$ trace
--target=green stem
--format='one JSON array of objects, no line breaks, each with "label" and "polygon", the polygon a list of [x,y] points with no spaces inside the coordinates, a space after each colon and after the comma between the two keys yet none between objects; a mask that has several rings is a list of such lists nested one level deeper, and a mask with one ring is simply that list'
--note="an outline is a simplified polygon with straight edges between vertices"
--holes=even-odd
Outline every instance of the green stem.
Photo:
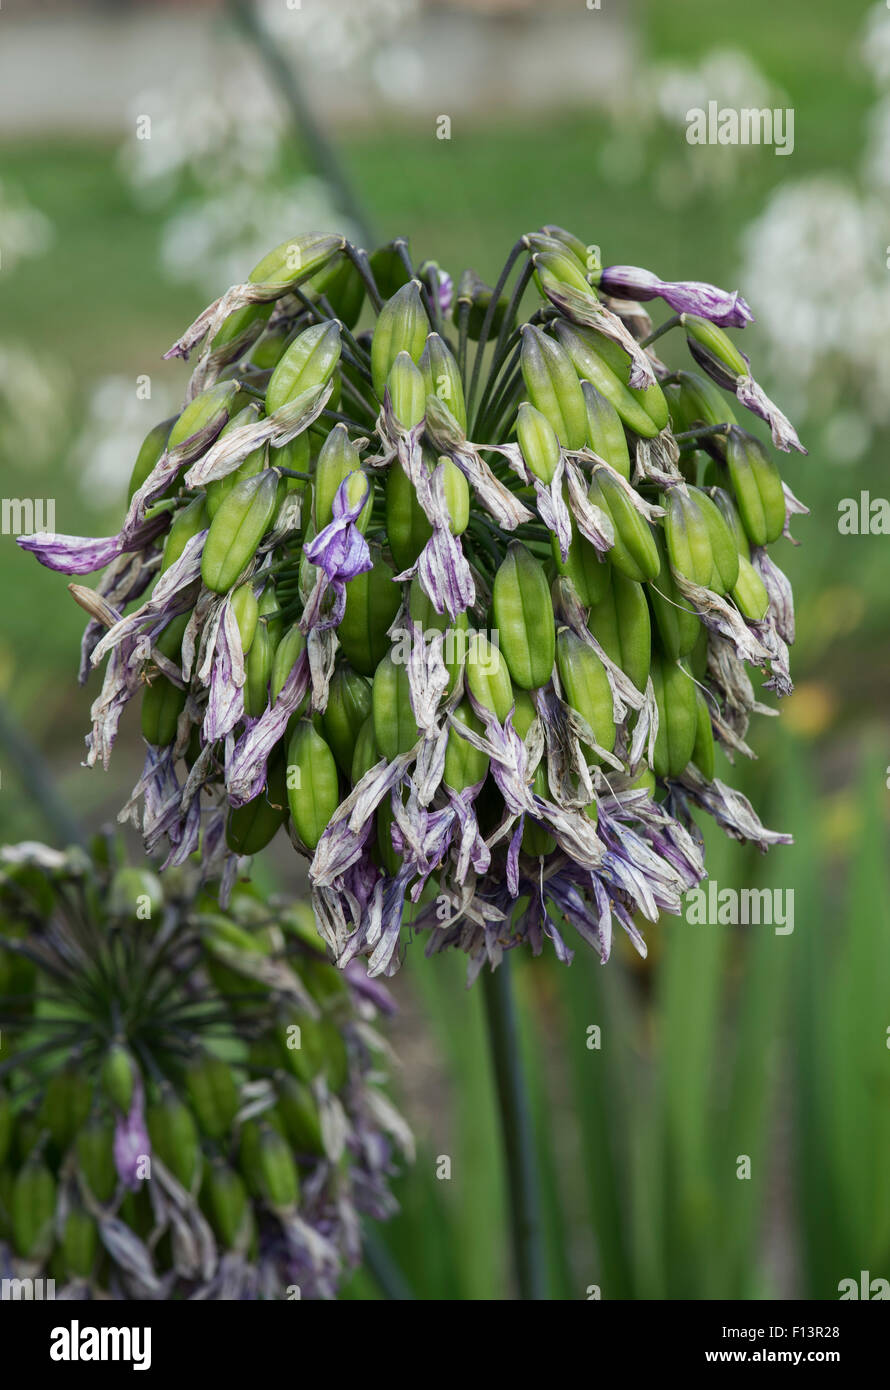
[{"label": "green stem", "polygon": [[668,319],[654,330],[646,337],[641,340],[639,346],[644,349],[649,346],[675,327],[680,325],[682,321],[681,316],[677,314]]},{"label": "green stem", "polygon": [[529,1102],[521,1071],[519,1031],[509,971],[509,957],[505,956],[496,970],[484,970],[482,981],[492,1063],[497,1093],[509,1196],[510,1222],[514,1260],[521,1299],[539,1301],[545,1299],[545,1261],[542,1239],[542,1228]]}]

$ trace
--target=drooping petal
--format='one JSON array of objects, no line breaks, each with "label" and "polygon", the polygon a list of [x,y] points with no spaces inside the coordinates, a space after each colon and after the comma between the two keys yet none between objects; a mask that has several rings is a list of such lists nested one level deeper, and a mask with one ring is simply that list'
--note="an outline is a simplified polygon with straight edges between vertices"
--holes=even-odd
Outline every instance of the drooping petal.
[{"label": "drooping petal", "polygon": [[639,267],[618,265],[603,268],[598,287],[609,296],[646,302],[660,296],[676,313],[693,313],[723,327],[743,327],[754,319],[751,310],[738,291],[728,292],[708,283],[695,281],[664,281],[650,271]]}]

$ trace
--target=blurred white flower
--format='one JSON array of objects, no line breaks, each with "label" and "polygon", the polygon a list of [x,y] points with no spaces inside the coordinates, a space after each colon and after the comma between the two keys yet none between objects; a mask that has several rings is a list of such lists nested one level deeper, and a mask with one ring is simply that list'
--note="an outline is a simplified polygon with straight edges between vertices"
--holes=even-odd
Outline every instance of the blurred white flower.
[{"label": "blurred white flower", "polygon": [[54,228],[49,218],[42,212],[31,205],[22,191],[7,181],[0,180],[0,253],[3,271],[11,270],[20,259],[44,254],[51,247],[54,237]]},{"label": "blurred white flower", "polygon": [[36,354],[25,344],[5,340],[0,343],[0,458],[5,468],[26,466],[29,471],[44,468],[50,464],[63,445],[69,426],[74,387],[72,376],[66,364],[47,353]]},{"label": "blurred white flower", "polygon": [[[283,118],[279,107],[257,69],[246,65],[239,75],[237,104],[223,81],[209,78],[197,87],[192,73],[179,73],[165,90],[141,92],[130,105],[132,133],[120,152],[123,169],[136,194],[149,204],[162,205],[175,194],[186,176],[200,187],[221,188],[243,177],[258,182],[275,169],[279,161]],[[150,119],[150,126],[139,125],[141,117]]]},{"label": "blurred white flower", "polygon": [[261,0],[262,15],[269,30],[287,48],[292,59],[298,58],[304,67],[340,72],[355,66],[366,59],[392,36],[400,35],[408,21],[419,13],[419,0],[353,0],[326,0],[322,5],[310,0],[303,4],[296,0]]},{"label": "blurred white flower", "polygon": [[744,236],[744,265],[739,278],[756,312],[758,330],[765,334],[769,373],[806,399],[809,408],[821,414],[857,399],[874,425],[890,421],[890,359],[886,351],[887,325],[890,320],[890,273],[886,265],[886,209],[879,200],[863,197],[840,180],[822,177],[779,187]]},{"label": "blurred white flower", "polygon": [[720,48],[709,51],[696,66],[668,63],[656,65],[651,74],[652,100],[664,121],[685,125],[687,113],[693,107],[706,108],[709,101],[716,100],[720,106],[737,109],[771,107],[779,104],[779,92],[760,71],[749,55],[740,50]]},{"label": "blurred white flower", "polygon": [[357,240],[358,232],[335,207],[325,182],[314,178],[303,178],[288,188],[269,187],[259,191],[254,184],[238,181],[200,200],[193,200],[179,207],[168,220],[162,233],[161,262],[170,278],[201,284],[211,295],[221,287],[242,281],[251,268],[269,249],[299,230],[337,231]]},{"label": "blurred white flower", "polygon": [[118,505],[126,493],[127,484],[139,449],[147,433],[160,420],[177,414],[183,404],[171,384],[153,380],[151,399],[140,399],[132,375],[108,375],[99,379],[91,390],[83,423],[69,451],[66,463],[69,474],[75,476],[82,499],[100,511]]},{"label": "blurred white flower", "polygon": [[[822,440],[825,454],[838,463],[852,463],[866,452],[874,429],[890,424],[890,355],[886,351],[890,304],[890,95],[881,95],[870,114],[859,182],[826,176],[779,185],[745,234],[740,281],[757,317],[756,331],[765,337],[766,374],[779,383],[788,409],[825,421]],[[861,51],[878,82],[890,82],[890,13],[882,3],[870,12]]]},{"label": "blurred white flower", "polygon": [[860,52],[865,65],[878,85],[890,85],[890,10],[885,2],[873,6],[866,19]]}]

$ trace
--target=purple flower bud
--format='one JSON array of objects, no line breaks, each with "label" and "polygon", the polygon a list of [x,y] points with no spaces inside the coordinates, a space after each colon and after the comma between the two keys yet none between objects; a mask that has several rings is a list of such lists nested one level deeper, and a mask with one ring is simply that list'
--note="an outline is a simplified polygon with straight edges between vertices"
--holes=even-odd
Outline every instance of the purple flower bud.
[{"label": "purple flower bud", "polygon": [[723,327],[743,327],[754,319],[749,307],[737,291],[730,293],[708,283],[694,281],[666,282],[648,270],[631,266],[611,266],[603,269],[598,287],[610,296],[641,301],[647,301],[660,296],[676,313],[693,313]]},{"label": "purple flower bud", "polygon": [[144,522],[128,535],[123,531],[112,537],[102,538],[89,538],[43,532],[17,538],[17,544],[23,549],[32,552],[41,564],[50,569],[68,574],[87,574],[103,568],[123,553],[142,550],[167,529],[169,518],[166,513]]},{"label": "purple flower bud", "polygon": [[144,1096],[141,1081],[136,1077],[130,1111],[127,1116],[117,1116],[113,1142],[113,1155],[118,1176],[129,1190],[136,1191],[144,1179],[139,1170],[140,1163],[152,1153],[144,1112]]}]

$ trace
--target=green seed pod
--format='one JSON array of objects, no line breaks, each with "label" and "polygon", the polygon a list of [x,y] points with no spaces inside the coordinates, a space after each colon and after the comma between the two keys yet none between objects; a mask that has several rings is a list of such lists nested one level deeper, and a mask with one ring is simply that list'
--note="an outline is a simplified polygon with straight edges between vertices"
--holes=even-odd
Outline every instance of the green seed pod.
[{"label": "green seed pod", "polygon": [[238,627],[242,650],[245,655],[249,653],[256,631],[259,613],[258,603],[254,595],[252,585],[248,583],[237,588],[232,595],[231,604]]},{"label": "green seed pod", "polygon": [[580,533],[573,520],[572,525],[572,536],[566,560],[564,562],[556,536],[551,536],[551,548],[554,564],[558,575],[571,581],[582,604],[589,605],[599,601],[605,593],[609,582],[610,566],[606,558],[601,559],[600,554],[590,541]]},{"label": "green seed pod", "polygon": [[520,364],[523,378],[531,403],[546,416],[565,449],[579,449],[585,444],[587,436],[586,408],[577,375],[568,355],[559,344],[534,327],[528,325],[523,328]]},{"label": "green seed pod", "polygon": [[171,428],[166,447],[170,451],[199,436],[207,435],[207,443],[219,433],[234,407],[240,388],[236,381],[220,382],[197,395],[184,409]]},{"label": "green seed pod", "polygon": [[388,375],[386,385],[394,415],[404,429],[410,430],[424,418],[427,392],[424,376],[407,351],[402,351],[397,356]]},{"label": "green seed pod", "polygon": [[324,736],[339,766],[346,776],[350,775],[358,735],[371,712],[371,689],[367,680],[345,664],[337,668],[331,681],[328,702],[322,718]]},{"label": "green seed pod", "polygon": [[212,1224],[225,1249],[242,1251],[246,1249],[253,1231],[253,1216],[246,1187],[240,1175],[221,1159],[215,1158],[210,1164],[206,1178],[206,1194]]},{"label": "green seed pod", "polygon": [[117,1187],[117,1175],[113,1155],[114,1124],[110,1117],[99,1112],[94,1112],[80,1129],[76,1136],[75,1145],[79,1170],[91,1193],[103,1205],[110,1201]]},{"label": "green seed pod", "polygon": [[[282,637],[275,651],[271,669],[271,696],[273,704],[277,699],[294,667],[306,646],[306,639],[298,623],[294,623]],[[302,713],[308,703],[309,695],[308,690],[296,713]]]},{"label": "green seed pod", "polygon": [[379,754],[374,733],[373,718],[372,713],[366,719],[359,732],[356,742],[351,769],[351,778],[353,785],[357,784],[361,779],[379,760]]},{"label": "green seed pod", "polygon": [[179,717],[186,705],[187,692],[173,684],[167,677],[159,673],[144,687],[141,704],[141,729],[146,742],[155,747],[166,747],[176,739]]},{"label": "green seed pod", "polygon": [[195,1057],[186,1068],[184,1076],[186,1089],[199,1126],[209,1138],[220,1141],[228,1134],[239,1106],[238,1090],[230,1064],[209,1053],[203,1053]]},{"label": "green seed pod", "polygon": [[326,1071],[326,1040],[323,1034],[321,1021],[301,1010],[289,1008],[281,1010],[278,1015],[276,1031],[279,1056],[285,1063],[289,1071],[299,1079],[309,1083]]},{"label": "green seed pod", "polygon": [[[268,328],[261,334],[253,347],[249,357],[250,362],[261,370],[272,371],[278,363],[294,337],[291,326],[279,325],[273,328]],[[272,304],[263,307],[272,309]]]},{"label": "green seed pod", "polygon": [[56,1182],[50,1170],[40,1156],[31,1156],[18,1172],[12,1189],[11,1218],[14,1247],[21,1257],[38,1259],[47,1255],[52,1244],[56,1198]]},{"label": "green seed pod", "polygon": [[[339,487],[348,476],[355,475],[357,487],[354,497],[350,496],[350,501],[357,502],[366,483],[360,471],[360,460],[358,449],[350,439],[345,425],[339,422],[327,436],[318,456],[316,467],[313,494],[313,518],[317,535],[333,518],[333,504]],[[372,509],[372,490],[369,486],[367,502],[355,524],[362,533],[367,529]]]},{"label": "green seed pod", "polygon": [[272,641],[275,646],[280,642],[284,629],[284,624],[278,597],[273,582],[265,587],[258,601],[258,609],[259,621],[265,624],[268,629]]},{"label": "green seed pod", "polygon": [[484,633],[472,632],[468,638],[465,672],[466,685],[480,706],[494,713],[500,724],[504,722],[514,702],[514,696],[507,664],[499,648],[491,643]]},{"label": "green seed pod", "polygon": [[542,296],[546,298],[547,284],[552,282],[558,286],[566,286],[579,292],[595,298],[595,294],[586,278],[584,270],[579,264],[576,257],[564,249],[562,252],[552,251],[542,251],[536,254],[532,258],[535,269],[535,282]]},{"label": "green seed pod", "polygon": [[[160,915],[164,905],[164,894],[160,879],[150,870],[127,866],[116,871],[108,887],[107,909],[110,916],[125,919],[141,919]],[[141,899],[147,899],[148,914],[140,913]]]},{"label": "green seed pod", "polygon": [[288,1073],[279,1072],[274,1079],[278,1100],[277,1111],[280,1116],[285,1135],[297,1153],[322,1156],[325,1151],[318,1108],[311,1090],[307,1085]]},{"label": "green seed pod", "polygon": [[168,533],[162,557],[159,573],[163,574],[180,558],[189,540],[207,527],[209,522],[205,498],[200,495],[180,509],[175,515]]},{"label": "green seed pod", "polygon": [[80,1205],[75,1205],[70,1208],[62,1230],[61,1247],[66,1269],[70,1275],[82,1279],[88,1279],[92,1273],[96,1260],[99,1242],[97,1225],[93,1217]]},{"label": "green seed pod", "polygon": [[263,1196],[270,1206],[277,1211],[290,1210],[296,1207],[299,1197],[299,1180],[297,1170],[288,1144],[284,1137],[269,1124],[261,1124],[259,1142],[259,1167]]},{"label": "green seed pod", "polygon": [[393,822],[391,800],[388,796],[380,804],[375,813],[377,851],[381,865],[389,876],[393,878],[397,874],[401,864],[400,856],[395,851],[392,841],[391,833]]},{"label": "green seed pod", "polygon": [[677,586],[670,565],[662,526],[655,526],[653,532],[660,559],[659,575],[648,585],[649,598],[655,618],[662,650],[668,659],[674,661],[690,652],[693,648],[701,630],[700,620],[690,603]]},{"label": "green seed pod", "polygon": [[444,633],[443,652],[444,663],[449,674],[449,680],[445,695],[451,695],[454,691],[465,661],[469,623],[467,612],[462,612],[452,621],[448,613],[438,613],[416,576],[411,582],[409,593],[409,612],[412,622],[418,624],[425,638],[432,632],[439,631]]},{"label": "green seed pod", "polygon": [[500,648],[514,684],[523,689],[535,689],[548,683],[552,674],[555,655],[555,621],[549,587],[543,567],[521,543],[514,542],[509,545],[506,556],[496,572],[493,587],[493,612]]},{"label": "green seed pod", "polygon": [[372,709],[375,739],[381,754],[390,761],[413,748],[419,737],[419,733],[410,700],[410,687],[406,665],[395,660],[392,649],[380,662],[374,675],[372,690]]},{"label": "green seed pod", "polygon": [[287,776],[288,798],[291,818],[298,835],[307,848],[314,851],[339,803],[339,785],[336,762],[328,745],[310,721],[299,721],[289,741],[287,756]]},{"label": "green seed pod", "polygon": [[559,441],[555,431],[546,416],[528,402],[522,402],[518,407],[516,427],[517,440],[527,467],[542,483],[549,484],[557,469],[560,453]]},{"label": "green seed pod", "polygon": [[698,714],[696,702],[696,687],[689,675],[673,662],[654,656],[651,671],[659,719],[654,755],[654,772],[658,778],[679,777],[692,757],[698,725]]},{"label": "green seed pod", "polygon": [[579,378],[590,381],[613,406],[626,425],[637,434],[646,438],[654,437],[666,426],[669,416],[668,406],[660,386],[656,383],[642,389],[629,387],[631,364],[629,355],[618,345],[591,329],[571,324],[561,319],[556,322],[555,331]]},{"label": "green seed pod", "polygon": [[[239,482],[262,471],[266,464],[268,456],[268,449],[265,445],[254,450],[231,472],[222,478],[211,481],[206,488],[206,501],[208,518],[212,520],[224,500]],[[256,402],[251,402],[230,421],[221,433],[221,438],[235,429],[257,422],[260,415],[260,405]]]},{"label": "green seed pod", "polygon": [[708,494],[719,511],[730,530],[739,555],[750,561],[750,545],[733,498],[725,488],[718,486],[713,486],[708,489]]},{"label": "green seed pod", "polygon": [[346,601],[344,615],[337,632],[342,649],[351,666],[362,675],[373,676],[380,661],[391,646],[388,631],[401,605],[401,586],[394,582],[393,570],[383,559],[379,547],[371,543],[372,569],[357,576],[346,583]]},{"label": "green seed pod", "polygon": [[697,427],[712,426],[725,423],[734,424],[736,419],[727,396],[713,382],[697,373],[681,371],[675,374],[678,383],[667,388],[672,426],[675,433],[681,433]]},{"label": "green seed pod", "polygon": [[514,728],[521,738],[525,739],[534,721],[538,717],[536,708],[532,697],[524,690],[516,690],[515,695],[515,705],[511,721]]},{"label": "green seed pod", "polygon": [[765,618],[769,608],[769,596],[761,577],[750,562],[744,556],[740,556],[737,584],[731,590],[733,599],[744,617],[752,621],[761,621]]},{"label": "green seed pod", "polygon": [[[452,319],[455,324],[461,323],[462,305],[469,305],[467,320],[467,335],[471,341],[478,342],[492,301],[493,291],[492,287],[483,282],[475,272],[467,270],[461,274],[452,310]],[[497,302],[493,315],[489,335],[499,333],[509,301],[508,295],[504,292]]]},{"label": "green seed pod", "polygon": [[359,320],[365,297],[365,287],[359,272],[353,263],[344,257],[339,263],[330,266],[314,278],[311,288],[313,293],[326,299],[336,318],[351,330]]},{"label": "green seed pod", "polygon": [[614,544],[606,554],[613,567],[631,579],[641,582],[656,578],[660,567],[658,552],[648,523],[633,505],[619,483],[601,466],[594,471],[588,494],[590,501],[599,506],[612,521],[615,539]]},{"label": "green seed pod", "polygon": [[587,415],[587,441],[594,452],[608,463],[626,479],[630,479],[630,457],[623,423],[613,404],[590,381],[584,380],[581,384]]},{"label": "green seed pod", "polygon": [[265,400],[265,409],[269,415],[307,391],[324,385],[330,380],[339,361],[341,349],[340,331],[337,322],[330,320],[311,326],[298,335],[276,366],[268,383]]},{"label": "green seed pod", "polygon": [[382,400],[385,386],[393,365],[400,352],[405,351],[415,365],[420,361],[431,328],[423,303],[418,280],[410,280],[394,293],[380,310],[374,330],[371,347],[371,366],[373,385],[378,398]]},{"label": "green seed pod", "polygon": [[558,225],[548,224],[541,229],[545,236],[561,243],[571,251],[588,272],[592,269],[591,264],[591,252],[599,249],[587,245],[576,236]]},{"label": "green seed pod", "polygon": [[267,787],[255,798],[243,805],[229,811],[226,827],[226,844],[235,853],[246,856],[258,853],[269,844],[288,816],[288,806],[285,767],[282,745],[279,745],[269,761]]},{"label": "green seed pod", "polygon": [[709,632],[705,625],[700,623],[698,636],[685,664],[687,668],[697,681],[704,681],[708,666]]},{"label": "green seed pod", "polygon": [[246,676],[244,688],[244,706],[246,714],[255,718],[260,716],[266,708],[269,701],[269,684],[277,651],[273,635],[267,623],[258,620],[249,652],[246,661]]},{"label": "green seed pod", "polygon": [[[267,323],[275,306],[271,301],[265,304],[243,304],[242,309],[236,309],[223,320],[223,326],[217,332],[210,344],[211,352],[217,353],[227,347],[232,351],[224,354],[227,361],[233,361],[243,353],[259,339],[263,342],[263,330]],[[260,367],[265,365],[255,348],[249,358]]]},{"label": "green seed pod", "polygon": [[[284,445],[276,447],[269,446],[269,465],[273,468],[279,467],[306,473],[310,471],[311,448],[309,431],[305,430]],[[289,492],[304,492],[306,487],[305,480],[290,478],[283,479]]]},{"label": "green seed pod", "polygon": [[749,366],[739,350],[725,331],[710,320],[685,312],[681,316],[690,348],[694,352],[692,345],[696,345],[708,355],[724,366],[734,377],[747,377],[749,373]]},{"label": "green seed pod", "polygon": [[92,1095],[92,1084],[84,1074],[82,1060],[77,1056],[60,1070],[53,1073],[47,1080],[40,1111],[40,1122],[48,1131],[58,1151],[65,1152],[90,1114]]},{"label": "green seed pod", "polygon": [[432,535],[432,526],[419,502],[413,485],[399,462],[395,461],[389,468],[386,486],[386,520],[387,534],[394,560],[400,572],[411,567]]},{"label": "green seed pod", "polygon": [[237,348],[236,356],[247,347],[260,335],[274,308],[273,301],[264,303],[249,304],[237,309],[227,316],[211,342],[211,350],[217,352],[226,347]]},{"label": "green seed pod", "polygon": [[270,293],[270,298],[276,298],[316,275],[343,251],[344,241],[341,236],[329,234],[305,234],[287,240],[263,257],[252,270],[248,278],[251,283],[261,286]]},{"label": "green seed pod", "polygon": [[18,1114],[15,1135],[16,1159],[19,1164],[24,1163],[36,1151],[41,1140],[45,1139],[45,1132],[39,1120],[37,1104],[34,1103]]},{"label": "green seed pod", "polygon": [[[524,824],[521,845],[524,853],[535,858],[545,856],[553,852],[557,846],[556,839],[538,822],[527,814]],[[546,759],[542,758],[535,770],[532,785],[533,793],[544,799],[550,799],[550,789],[547,774]]]},{"label": "green seed pod", "polygon": [[556,637],[556,659],[564,701],[584,718],[591,729],[597,744],[608,752],[613,750],[616,737],[611,690],[604,666],[593,650],[568,628],[561,628]]},{"label": "green seed pod", "polygon": [[439,456],[438,465],[443,471],[443,488],[449,519],[449,528],[454,536],[460,536],[466,529],[469,522],[471,503],[469,485],[465,476],[459,467],[449,457]]},{"label": "green seed pod", "polygon": [[628,676],[640,692],[645,690],[649,672],[651,656],[651,623],[645,592],[642,585],[614,571],[611,577],[611,583],[603,598],[591,608],[588,620],[588,627],[606,653]]},{"label": "green seed pod", "polygon": [[757,438],[741,429],[735,427],[729,431],[726,459],[730,479],[737,507],[745,530],[751,542],[757,546],[765,546],[778,539],[785,527],[785,501],[780,472],[775,462]]},{"label": "green seed pod", "polygon": [[201,1159],[201,1143],[195,1119],[191,1111],[175,1092],[167,1081],[162,1083],[159,1099],[148,1106],[146,1120],[153,1151],[187,1191],[193,1190]]},{"label": "green seed pod", "polygon": [[664,529],[668,553],[672,570],[695,584],[708,588],[715,582],[719,582],[719,576],[715,571],[715,563],[711,539],[711,529],[696,496],[691,492],[686,494],[679,488],[673,488],[661,499],[665,508]]},{"label": "green seed pod", "polygon": [[[488,771],[490,757],[474,747],[452,727],[448,733],[443,778],[444,785],[458,792],[483,781]],[[463,700],[454,711],[453,716],[456,722],[470,729],[478,735],[484,736],[484,728],[468,703]]]},{"label": "green seed pod", "polygon": [[691,760],[708,781],[713,780],[715,768],[715,745],[709,710],[709,702],[701,690],[695,687],[696,703],[696,731]]},{"label": "green seed pod", "polygon": [[1,1168],[10,1150],[13,1130],[13,1118],[11,1101],[5,1089],[0,1086],[0,1168]]},{"label": "green seed pod", "polygon": [[467,417],[463,386],[457,361],[448,346],[438,333],[429,333],[418,365],[423,377],[426,395],[434,395],[444,402],[464,432],[467,426]]},{"label": "green seed pod", "polygon": [[[136,492],[142,485],[164,453],[175,417],[171,417],[154,426],[146,436],[138,452],[129,481],[127,499],[129,504]],[[174,482],[162,496],[168,496],[175,486]]]},{"label": "green seed pod", "polygon": [[709,532],[714,563],[714,573],[710,587],[717,592],[725,593],[735,586],[739,571],[739,553],[735,538],[723,515],[707,493],[697,488],[691,488],[690,493],[705,519]]},{"label": "green seed pod", "polygon": [[106,1052],[102,1067],[101,1078],[103,1090],[117,1109],[124,1114],[129,1114],[138,1070],[137,1066],[128,1048],[120,1041],[116,1040],[111,1043]]},{"label": "green seed pod", "polygon": [[[412,278],[399,251],[396,243],[390,243],[372,252],[369,258],[371,271],[381,297],[385,300],[390,298]],[[404,240],[405,250],[409,244]]]},{"label": "green seed pod", "polygon": [[212,521],[202,556],[201,574],[206,587],[220,594],[226,593],[236,582],[255,554],[258,546],[274,517],[277,501],[278,474],[268,470],[260,474],[246,478],[236,485],[220,507]]}]

